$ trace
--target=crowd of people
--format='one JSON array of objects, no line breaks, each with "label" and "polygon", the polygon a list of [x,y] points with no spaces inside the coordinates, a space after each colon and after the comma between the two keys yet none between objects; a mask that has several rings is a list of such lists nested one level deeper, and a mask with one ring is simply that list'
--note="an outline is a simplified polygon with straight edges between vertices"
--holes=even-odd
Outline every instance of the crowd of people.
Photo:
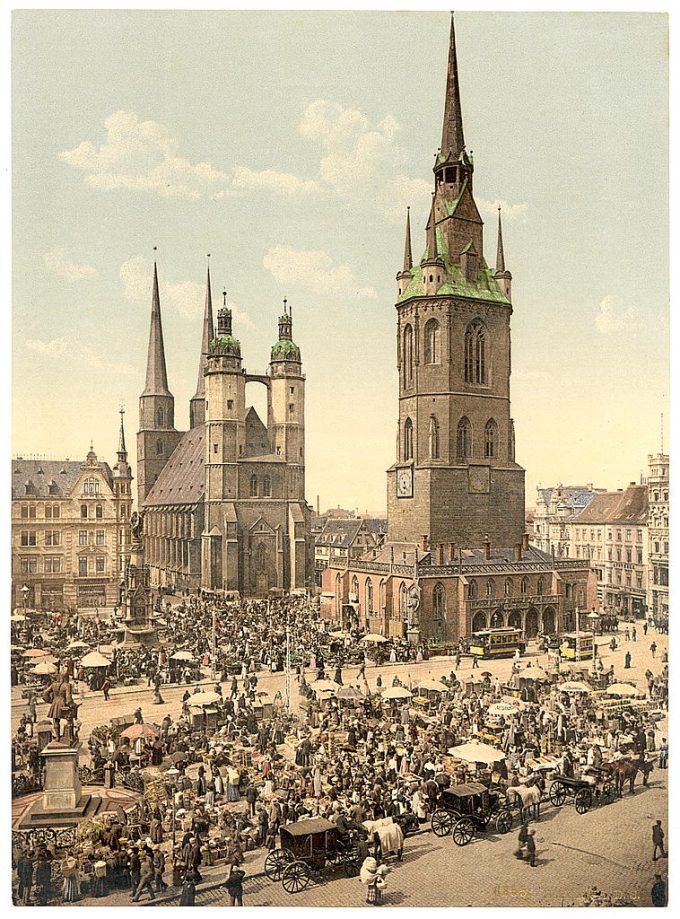
[{"label": "crowd of people", "polygon": [[[372,688],[366,677],[366,648],[357,635],[334,635],[320,622],[314,603],[303,598],[230,603],[191,594],[172,607],[158,603],[163,644],[155,648],[113,648],[106,680],[120,684],[129,678],[145,681],[158,695],[163,684],[187,684],[179,712],[154,725],[153,711],[136,710],[134,722],[150,728],[135,737],[106,722],[88,738],[89,767],[109,789],[134,773],[143,792],[134,806],[91,821],[68,852],[57,852],[44,845],[19,846],[15,853],[17,901],[41,903],[59,894],[64,902],[126,890],[133,900],[161,895],[169,884],[181,890],[182,903],[192,904],[206,866],[224,864],[227,892],[235,905],[243,902],[244,854],[258,848],[271,852],[280,845],[280,827],[312,816],[332,820],[343,836],[351,834],[362,860],[360,880],[367,888],[367,902],[380,903],[388,855],[371,823],[390,818],[408,832],[428,823],[443,788],[475,780],[505,796],[509,788],[537,782],[550,771],[576,777],[626,758],[636,764],[645,784],[652,767],[667,768],[669,746],[658,730],[657,719],[667,706],[668,664],[660,655],[636,701],[608,700],[586,687],[573,689],[573,671],[563,673],[557,662],[543,674],[523,675],[528,663],[517,658],[507,679],[484,672],[475,679],[458,652],[447,675],[421,692],[417,678],[379,675]],[[68,647],[79,642],[99,648],[112,642],[118,623],[94,617],[73,617],[29,638],[36,648],[46,645],[78,684],[82,675]],[[39,778],[40,763],[33,744],[40,690],[31,690],[15,736],[15,752]],[[272,698],[260,688],[261,673],[282,671],[290,661],[299,706],[288,705],[280,690]],[[503,753],[487,763],[454,758],[447,751],[475,739]],[[383,659],[423,661],[428,650],[397,642],[383,649]],[[591,672],[611,683],[615,676],[596,663]],[[190,686],[211,670],[216,673],[215,684]],[[210,704],[194,704],[193,697],[210,693]],[[528,830],[523,845],[530,852],[534,835]],[[346,666],[357,669],[347,681]],[[581,683],[591,675],[586,664]]]}]

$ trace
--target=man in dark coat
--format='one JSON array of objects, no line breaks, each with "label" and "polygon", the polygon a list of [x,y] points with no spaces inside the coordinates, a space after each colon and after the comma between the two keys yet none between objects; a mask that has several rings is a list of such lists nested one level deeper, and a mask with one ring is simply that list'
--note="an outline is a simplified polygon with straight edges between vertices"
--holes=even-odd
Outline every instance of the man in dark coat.
[{"label": "man in dark coat", "polygon": [[250,783],[246,790],[246,799],[249,809],[249,815],[254,818],[255,815],[255,804],[259,796],[257,789],[253,783]]},{"label": "man in dark coat", "polygon": [[24,852],[18,858],[16,867],[18,879],[18,887],[17,894],[19,902],[24,905],[29,905],[30,899],[31,889],[33,885],[33,860],[31,852]]},{"label": "man in dark coat", "polygon": [[50,896],[51,888],[51,861],[45,848],[38,851],[35,864],[35,872],[34,876],[36,889],[36,905],[41,906],[46,906]]},{"label": "man in dark coat", "polygon": [[224,885],[229,895],[231,906],[243,906],[243,882],[246,872],[240,868],[238,862],[233,862],[231,866],[229,875]]},{"label": "man in dark coat", "polygon": [[665,835],[662,827],[661,820],[657,820],[652,829],[653,855],[653,861],[657,861],[657,849],[659,849],[661,853],[661,858],[666,857],[666,854],[664,844]]},{"label": "man in dark coat", "polygon": [[527,859],[531,867],[536,867],[536,853],[535,834],[535,830],[531,829],[528,832],[526,842]]},{"label": "man in dark coat", "polygon": [[656,874],[654,885],[652,886],[651,895],[652,903],[654,907],[667,907],[667,885],[660,874]]}]

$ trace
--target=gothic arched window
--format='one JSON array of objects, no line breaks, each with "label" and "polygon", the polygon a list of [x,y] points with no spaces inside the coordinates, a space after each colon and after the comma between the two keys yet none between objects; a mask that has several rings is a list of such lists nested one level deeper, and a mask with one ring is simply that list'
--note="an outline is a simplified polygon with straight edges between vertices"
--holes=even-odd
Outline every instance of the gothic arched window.
[{"label": "gothic arched window", "polygon": [[256,550],[256,565],[258,570],[261,571],[266,567],[266,548],[263,543],[259,543]]},{"label": "gothic arched window", "polygon": [[440,364],[440,328],[439,323],[435,318],[431,318],[426,322],[424,330],[424,362],[427,364]]},{"label": "gothic arched window", "polygon": [[544,593],[544,579],[540,576],[537,582],[537,594],[539,595],[543,595]]},{"label": "gothic arched window", "polygon": [[258,494],[257,488],[258,484],[257,479],[257,475],[253,474],[250,480],[250,497],[257,497],[257,492]]},{"label": "gothic arched window", "polygon": [[407,417],[404,424],[404,437],[403,448],[404,460],[407,461],[413,459],[413,424],[410,418]]},{"label": "gothic arched window", "polygon": [[437,583],[435,586],[433,593],[433,616],[436,621],[440,621],[446,618],[446,592],[443,584]]},{"label": "gothic arched window", "polygon": [[469,419],[465,416],[458,422],[457,435],[457,456],[462,459],[469,458],[472,453],[472,428]]},{"label": "gothic arched window", "polygon": [[374,608],[374,601],[373,586],[371,578],[367,578],[365,587],[366,601],[366,612],[373,612]]},{"label": "gothic arched window", "polygon": [[164,446],[163,442],[160,438],[156,443],[156,454],[160,456],[161,455],[163,455],[164,451]]},{"label": "gothic arched window", "polygon": [[477,595],[477,584],[475,580],[471,580],[469,584],[469,599],[474,599]]},{"label": "gothic arched window", "polygon": [[160,406],[156,412],[156,417],[157,427],[163,427],[164,421],[164,414],[163,410]]},{"label": "gothic arched window", "polygon": [[529,589],[529,582],[527,577],[523,577],[521,581],[520,588],[520,592],[523,594],[527,594]]},{"label": "gothic arched window", "polygon": [[404,329],[403,336],[403,354],[404,386],[410,386],[413,381],[413,366],[414,362],[413,349],[413,330],[411,325],[407,324]]},{"label": "gothic arched window", "polygon": [[263,496],[271,496],[271,479],[268,475],[263,478]]},{"label": "gothic arched window", "polygon": [[507,578],[504,583],[504,595],[507,597],[513,596],[513,592],[514,588],[513,586],[513,582],[511,578]]},{"label": "gothic arched window", "polygon": [[359,593],[359,584],[357,576],[353,576],[351,583],[351,591],[352,597],[356,603],[358,601]]},{"label": "gothic arched window", "polygon": [[487,580],[486,587],[486,596],[489,598],[494,598],[496,595],[496,588],[495,581],[491,578]]},{"label": "gothic arched window", "polygon": [[431,459],[438,459],[440,454],[439,437],[439,424],[435,416],[431,415],[429,422],[429,454]]},{"label": "gothic arched window", "polygon": [[404,619],[408,616],[408,594],[407,587],[403,581],[400,586],[399,593],[399,608],[401,617]]},{"label": "gothic arched window", "polygon": [[487,381],[487,340],[485,327],[480,320],[474,320],[468,327],[465,334],[464,351],[464,367],[465,381],[484,385]]},{"label": "gothic arched window", "polygon": [[498,428],[495,420],[490,419],[485,426],[485,458],[492,458],[497,455],[498,435]]},{"label": "gothic arched window", "polygon": [[385,607],[385,581],[381,580],[379,584],[379,595],[378,599],[379,609],[380,613]]}]

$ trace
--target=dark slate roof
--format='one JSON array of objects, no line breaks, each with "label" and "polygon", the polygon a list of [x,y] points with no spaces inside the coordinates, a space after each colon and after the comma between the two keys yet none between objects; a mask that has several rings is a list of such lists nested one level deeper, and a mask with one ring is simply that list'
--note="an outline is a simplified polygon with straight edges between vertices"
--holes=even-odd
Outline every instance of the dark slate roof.
[{"label": "dark slate roof", "polygon": [[571,518],[573,523],[627,524],[642,525],[646,523],[648,508],[648,491],[646,485],[631,485],[624,490],[596,495],[586,508]]},{"label": "dark slate roof", "polygon": [[321,533],[317,534],[315,542],[319,545],[335,545],[343,547],[350,547],[356,538],[363,522],[361,519],[357,518],[346,519],[328,518],[324,527]]},{"label": "dark slate roof", "polygon": [[[500,547],[492,547],[490,552],[491,558],[487,560],[485,556],[484,548],[462,549],[461,556],[462,567],[483,564],[486,560],[491,564],[507,564],[515,562],[515,547],[508,548]],[[529,562],[534,561],[543,563],[552,561],[552,556],[530,544],[528,550],[522,549],[522,562]],[[432,549],[432,558],[436,558],[436,551]],[[458,561],[458,555],[455,560]]]},{"label": "dark slate roof", "polygon": [[198,425],[183,435],[144,501],[143,507],[184,504],[195,505],[203,501],[205,489],[204,465],[205,461],[205,425]]},{"label": "dark slate roof", "polygon": [[374,534],[386,534],[387,530],[387,518],[371,518],[365,517],[364,521],[370,532]]},{"label": "dark slate roof", "polygon": [[571,507],[576,511],[587,506],[592,499],[598,492],[585,486],[561,486],[539,489],[537,489],[545,505],[549,506],[553,498]]},{"label": "dark slate roof", "polygon": [[[17,458],[12,460],[12,499],[31,498],[53,498],[68,497],[75,486],[83,470],[83,461],[59,460],[28,460]],[[112,483],[112,472],[107,462],[100,462],[96,468],[102,472],[110,487]]]}]

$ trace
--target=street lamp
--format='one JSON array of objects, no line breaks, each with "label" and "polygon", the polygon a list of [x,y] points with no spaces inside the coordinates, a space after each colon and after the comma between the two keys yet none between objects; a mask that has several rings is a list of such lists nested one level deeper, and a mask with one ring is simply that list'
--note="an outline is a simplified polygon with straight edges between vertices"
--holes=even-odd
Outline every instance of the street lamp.
[{"label": "street lamp", "polygon": [[181,773],[174,766],[166,771],[165,775],[170,781],[172,792],[172,838],[173,852],[176,842],[176,803],[175,799],[177,784],[176,786],[177,780]]},{"label": "street lamp", "polygon": [[23,597],[23,601],[24,615],[26,615],[27,604],[27,600],[30,589],[25,583],[21,588],[21,592]]}]

